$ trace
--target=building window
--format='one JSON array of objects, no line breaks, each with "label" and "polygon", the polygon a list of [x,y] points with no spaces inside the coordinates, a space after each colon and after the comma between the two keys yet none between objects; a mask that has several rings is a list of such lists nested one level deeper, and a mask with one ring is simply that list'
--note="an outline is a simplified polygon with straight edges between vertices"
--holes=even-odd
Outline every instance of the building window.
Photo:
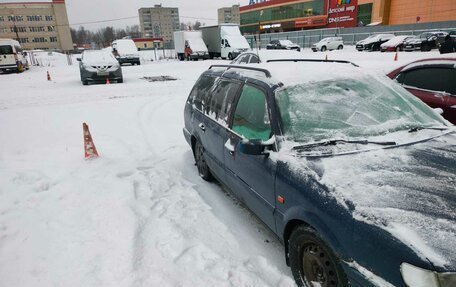
[{"label": "building window", "polygon": [[29,15],[31,16],[27,16],[27,21],[42,21],[42,16],[38,15]]},{"label": "building window", "polygon": [[42,37],[34,37],[32,40],[32,42],[37,43],[41,43],[48,42],[46,38]]},{"label": "building window", "polygon": [[15,15],[11,16],[8,16],[8,21],[13,22],[22,22],[23,20],[23,16],[17,16],[19,15],[14,16]]},{"label": "building window", "polygon": [[57,37],[50,37],[50,42],[57,42]]},{"label": "building window", "polygon": [[45,20],[48,21],[53,21],[54,20],[52,15],[47,15],[46,17],[45,15]]},{"label": "building window", "polygon": [[4,16],[1,16],[0,14],[0,22],[3,22],[4,20]]},{"label": "building window", "polygon": [[47,27],[48,31],[48,32],[52,32],[55,31],[55,26],[49,26]]},{"label": "building window", "polygon": [[46,31],[44,27],[42,26],[38,26],[36,27],[29,27],[30,32],[44,32]]},{"label": "building window", "polygon": [[18,32],[22,32],[23,33],[27,32],[27,31],[26,27],[17,27],[18,31]]},{"label": "building window", "polygon": [[358,26],[364,26],[371,23],[372,12],[372,8],[373,4],[371,3],[367,3],[369,4],[363,4],[358,6],[357,22]]},{"label": "building window", "polygon": [[29,43],[29,38],[19,38],[19,42],[22,44],[27,43]]}]

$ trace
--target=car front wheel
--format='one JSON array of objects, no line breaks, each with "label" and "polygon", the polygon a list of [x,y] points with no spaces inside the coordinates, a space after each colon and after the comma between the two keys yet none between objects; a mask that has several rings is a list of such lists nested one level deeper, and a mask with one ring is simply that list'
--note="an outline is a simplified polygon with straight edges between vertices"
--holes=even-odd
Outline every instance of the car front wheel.
[{"label": "car front wheel", "polygon": [[321,49],[322,53],[323,52],[327,50],[326,46],[322,46]]},{"label": "car front wheel", "polygon": [[289,240],[289,260],[291,269],[296,282],[299,287],[312,287],[316,286],[327,287],[343,287],[348,286],[348,280],[340,265],[340,261],[315,230],[307,226],[301,225],[296,228],[292,233]]},{"label": "car front wheel", "polygon": [[337,49],[340,50],[344,49],[343,48],[342,44],[341,46],[340,44]]},{"label": "car front wheel", "polygon": [[204,157],[204,147],[199,143],[201,142],[197,141],[196,140],[194,153],[196,164],[200,177],[207,181],[211,181],[212,179],[212,175]]}]

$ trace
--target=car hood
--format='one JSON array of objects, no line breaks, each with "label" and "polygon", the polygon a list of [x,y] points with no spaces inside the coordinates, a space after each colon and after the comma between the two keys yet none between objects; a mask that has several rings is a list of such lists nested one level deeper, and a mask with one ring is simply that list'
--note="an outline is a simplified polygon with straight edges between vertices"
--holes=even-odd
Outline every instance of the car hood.
[{"label": "car hood", "polygon": [[353,211],[354,219],[372,224],[384,229],[397,238],[409,245],[419,255],[432,261],[434,265],[449,270],[456,271],[456,134],[453,133],[423,142],[395,148],[384,149],[347,155],[322,158],[315,161],[317,180],[328,188],[340,204]]},{"label": "car hood", "polygon": [[418,44],[422,42],[422,39],[410,39],[412,40],[408,40],[404,43],[409,44]]}]

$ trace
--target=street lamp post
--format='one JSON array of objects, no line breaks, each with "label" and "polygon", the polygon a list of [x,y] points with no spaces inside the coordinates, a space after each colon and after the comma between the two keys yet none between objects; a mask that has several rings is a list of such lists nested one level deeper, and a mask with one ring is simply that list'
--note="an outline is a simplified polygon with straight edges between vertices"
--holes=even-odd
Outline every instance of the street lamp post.
[{"label": "street lamp post", "polygon": [[18,29],[17,28],[14,14],[11,15],[11,19],[13,22],[13,29],[16,35],[16,40],[19,41]]},{"label": "street lamp post", "polygon": [[261,18],[263,14],[264,11],[262,9],[260,12],[258,24],[258,44],[260,50],[261,48]]}]

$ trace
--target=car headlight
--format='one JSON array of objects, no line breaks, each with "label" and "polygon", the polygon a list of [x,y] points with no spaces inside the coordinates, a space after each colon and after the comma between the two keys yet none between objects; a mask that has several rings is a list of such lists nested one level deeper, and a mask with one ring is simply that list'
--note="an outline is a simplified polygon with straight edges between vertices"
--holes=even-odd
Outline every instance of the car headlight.
[{"label": "car headlight", "polygon": [[456,273],[439,273],[432,271],[420,268],[407,263],[401,263],[401,271],[402,277],[404,281],[408,287],[447,287],[456,286]]}]

